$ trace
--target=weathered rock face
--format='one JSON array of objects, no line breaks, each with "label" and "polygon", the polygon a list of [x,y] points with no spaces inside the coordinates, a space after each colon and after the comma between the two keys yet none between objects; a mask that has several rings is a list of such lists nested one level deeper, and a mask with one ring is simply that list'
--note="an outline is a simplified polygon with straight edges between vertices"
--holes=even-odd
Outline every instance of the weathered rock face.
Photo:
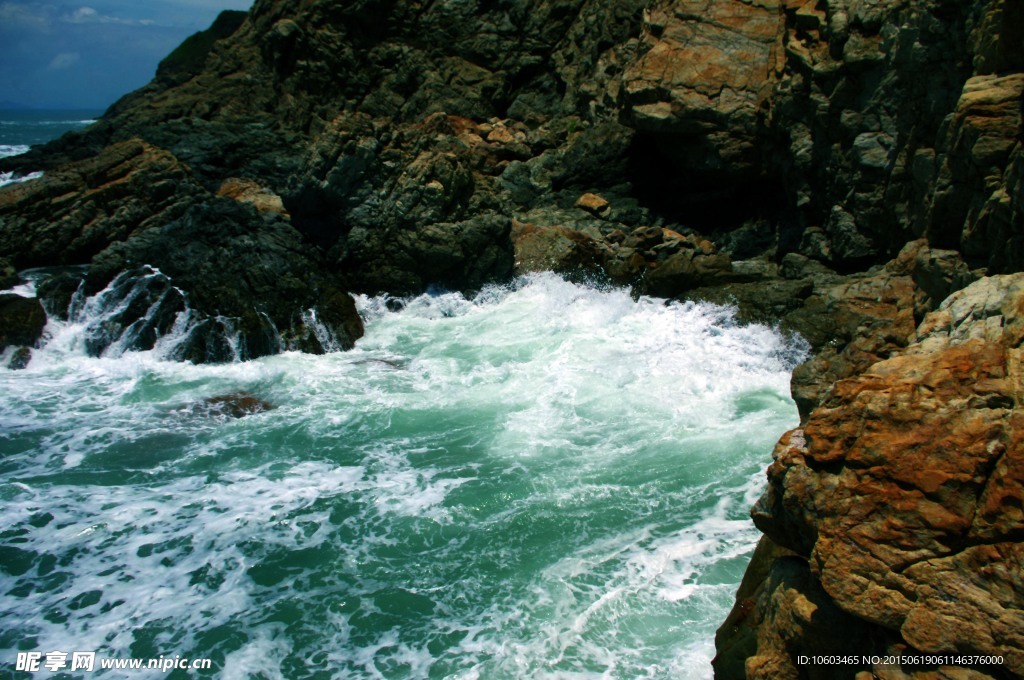
[{"label": "weathered rock face", "polygon": [[17,268],[84,263],[104,248],[131,235],[180,216],[202,193],[190,170],[169,153],[139,140],[132,140],[112,145],[95,157],[69,164],[36,180],[10,185],[0,190],[0,249]]},{"label": "weathered rock face", "polygon": [[831,0],[824,2],[791,2],[787,14],[787,70],[773,96],[770,127],[781,148],[774,162],[785,178],[788,205],[796,205],[795,222],[780,227],[781,242],[845,269],[894,255],[906,241],[926,234],[937,247],[959,248],[975,239],[978,247],[965,253],[973,266],[988,265],[995,271],[1014,271],[1023,266],[1008,225],[1021,208],[1015,186],[1020,122],[1020,93],[1018,78],[1005,72],[1023,70],[1018,51],[1010,56],[1007,45],[1020,43],[1021,17],[1015,2],[959,3],[919,0],[880,3]]},{"label": "weathered rock face", "polygon": [[783,327],[798,332],[811,343],[816,352],[812,358],[793,372],[792,394],[804,418],[819,404],[826,390],[838,380],[860,374],[875,363],[905,348],[912,339],[915,325],[951,292],[961,289],[977,278],[979,274],[969,271],[957,252],[930,248],[924,240],[908,243],[896,259],[871,272],[843,277],[812,275],[808,281],[813,287],[813,292],[805,298],[800,308],[781,316]]},{"label": "weathered rock face", "polygon": [[1024,130],[1024,72],[1005,75],[979,75],[968,80],[949,124],[936,190],[929,217],[927,234],[932,242],[960,249],[969,260],[988,265],[993,272],[1016,271],[1024,260],[1024,236],[1020,229],[1023,219],[1020,198],[1022,157],[1021,141]]},{"label": "weathered rock face", "polygon": [[[918,326],[913,344],[851,377],[837,381],[800,428],[785,435],[776,448],[767,491],[752,512],[755,522],[773,543],[791,550],[804,561],[805,585],[791,586],[779,581],[778,571],[793,568],[778,561],[770,567],[755,606],[760,623],[755,653],[748,644],[747,677],[798,676],[795,655],[825,633],[813,620],[805,630],[792,630],[782,622],[802,598],[824,598],[822,607],[837,607],[846,614],[848,634],[862,640],[856,654],[882,654],[895,647],[923,653],[996,655],[1005,658],[1005,665],[980,668],[977,677],[1024,674],[1024,552],[1021,547],[1024,491],[1024,425],[1018,403],[1022,390],[1021,346],[1024,339],[1024,274],[985,278],[950,296]],[[741,632],[734,622],[721,631],[720,651]]]},{"label": "weathered rock face", "polygon": [[641,56],[628,66],[623,77],[626,111],[634,127],[641,132],[664,133],[674,143],[666,150],[681,171],[711,172],[720,178],[756,174],[759,160],[754,143],[767,103],[786,63],[783,48],[785,21],[780,1],[748,2],[737,0],[710,3],[703,0],[671,0],[653,3],[644,10]]},{"label": "weathered rock face", "polygon": [[[1004,0],[969,3],[923,0],[901,2],[690,0],[548,0],[530,5],[441,2],[424,7],[400,1],[348,4],[267,0],[255,4],[247,20],[228,14],[169,58],[154,83],[122,100],[92,129],[1,165],[22,170],[46,168],[92,155],[109,143],[136,137],[171,152],[210,191],[238,177],[283,200],[280,208],[307,239],[325,249],[355,288],[410,293],[433,284],[469,289],[512,272],[511,221],[609,234],[649,226],[714,235],[734,259],[795,251],[845,273],[889,260],[908,241],[926,234],[934,246],[961,250],[971,266],[1009,272],[1024,265],[1019,252],[1020,192],[1020,58],[1010,46],[1021,33],[1019,9]],[[574,206],[585,192],[603,196],[612,208],[598,213]],[[674,295],[700,281],[683,275],[658,292]]]}]

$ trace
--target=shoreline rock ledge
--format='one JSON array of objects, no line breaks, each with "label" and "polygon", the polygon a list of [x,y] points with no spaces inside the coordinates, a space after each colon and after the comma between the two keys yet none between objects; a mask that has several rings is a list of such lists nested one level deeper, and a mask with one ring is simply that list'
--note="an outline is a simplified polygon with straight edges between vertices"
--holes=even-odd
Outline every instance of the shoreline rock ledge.
[{"label": "shoreline rock ledge", "polygon": [[[0,335],[13,368],[29,362],[47,314],[65,315],[77,292],[127,296],[98,327],[91,348],[147,349],[188,308],[194,325],[177,358],[196,362],[247,359],[293,348],[313,352],[350,348],[362,332],[352,293],[414,295],[435,287],[468,292],[537,269],[629,286],[638,294],[736,304],[741,320],[768,322],[807,338],[815,354],[794,372],[792,386],[803,424],[780,440],[754,520],[765,533],[717,641],[719,678],[1024,678],[1024,549],[1021,348],[1024,194],[1024,1],[1012,0],[513,0],[500,3],[447,0],[256,0],[249,13],[228,12],[168,56],[150,84],[116,102],[95,125],[1,161],[0,172],[43,176],[0,188],[0,281],[8,288],[25,268],[65,265],[64,273],[38,284],[39,301],[5,300]],[[943,654],[940,664],[886,666],[869,658]],[[868,655],[849,667],[800,664],[800,656]]]},{"label": "shoreline rock ledge", "polygon": [[[718,631],[717,677],[777,678],[784,677],[921,677],[1024,677],[1024,413],[1018,406],[1024,391],[1024,274],[983,278],[949,297],[920,323],[909,346],[855,376],[837,381],[799,427],[783,436],[775,449],[766,490],[751,514],[764,534],[730,617]],[[840,667],[799,665],[799,656],[853,657],[856,662]],[[885,657],[945,658],[940,663],[887,664]],[[1003,659],[1000,663],[968,661],[972,657]],[[870,655],[882,660],[864,664]]]}]

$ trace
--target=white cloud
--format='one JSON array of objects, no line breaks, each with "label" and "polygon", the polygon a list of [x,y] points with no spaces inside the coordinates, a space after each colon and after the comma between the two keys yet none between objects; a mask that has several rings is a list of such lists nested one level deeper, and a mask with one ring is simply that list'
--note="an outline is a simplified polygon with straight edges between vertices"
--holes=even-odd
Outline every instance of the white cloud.
[{"label": "white cloud", "polygon": [[72,23],[89,23],[97,21],[102,21],[101,15],[99,15],[98,11],[90,7],[81,7],[69,15],[66,15],[62,20]]},{"label": "white cloud", "polygon": [[77,63],[81,59],[81,55],[76,52],[64,52],[56,55],[51,61],[48,67],[49,70],[58,70],[65,69]]},{"label": "white cloud", "polygon": [[150,20],[141,20],[129,19],[103,14],[94,8],[86,6],[83,6],[74,11],[61,17],[62,22],[77,24],[92,24],[97,23],[104,24],[137,25],[149,26],[155,23]]}]

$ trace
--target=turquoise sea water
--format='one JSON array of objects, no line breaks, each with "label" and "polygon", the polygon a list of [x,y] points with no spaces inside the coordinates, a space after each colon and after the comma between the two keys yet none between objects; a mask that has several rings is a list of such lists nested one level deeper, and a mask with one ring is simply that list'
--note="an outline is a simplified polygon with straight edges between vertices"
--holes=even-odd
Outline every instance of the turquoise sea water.
[{"label": "turquoise sea water", "polygon": [[[220,678],[708,678],[714,631],[727,612],[758,535],[748,517],[778,435],[798,422],[787,381],[802,352],[767,327],[736,325],[725,308],[632,299],[627,291],[583,286],[538,274],[468,300],[456,294],[429,295],[402,302],[360,298],[368,332],[353,351],[322,356],[291,353],[245,363],[202,367],[162,360],[158,350],[90,358],[82,351],[84,323],[49,325],[49,343],[24,371],[0,371],[0,664],[12,669],[17,651],[90,650],[104,657],[209,657]],[[275,408],[237,420],[203,407],[207,397],[247,391]],[[182,673],[139,672],[131,677],[187,677]]]}]

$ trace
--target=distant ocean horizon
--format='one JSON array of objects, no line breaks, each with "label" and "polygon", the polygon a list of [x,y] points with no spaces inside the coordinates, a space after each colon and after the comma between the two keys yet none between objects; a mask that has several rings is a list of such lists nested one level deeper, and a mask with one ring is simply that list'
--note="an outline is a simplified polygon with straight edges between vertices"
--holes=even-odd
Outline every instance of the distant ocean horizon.
[{"label": "distant ocean horizon", "polygon": [[0,157],[18,155],[27,151],[33,145],[42,144],[57,138],[69,131],[81,129],[94,122],[104,113],[102,109],[24,109],[0,108]]},{"label": "distant ocean horizon", "polygon": [[[0,159],[25,153],[34,145],[43,144],[57,138],[70,131],[81,129],[96,121],[104,111],[97,109],[52,109],[0,108]],[[0,172],[0,186],[19,181],[40,177],[39,172],[20,177],[8,172]]]}]

